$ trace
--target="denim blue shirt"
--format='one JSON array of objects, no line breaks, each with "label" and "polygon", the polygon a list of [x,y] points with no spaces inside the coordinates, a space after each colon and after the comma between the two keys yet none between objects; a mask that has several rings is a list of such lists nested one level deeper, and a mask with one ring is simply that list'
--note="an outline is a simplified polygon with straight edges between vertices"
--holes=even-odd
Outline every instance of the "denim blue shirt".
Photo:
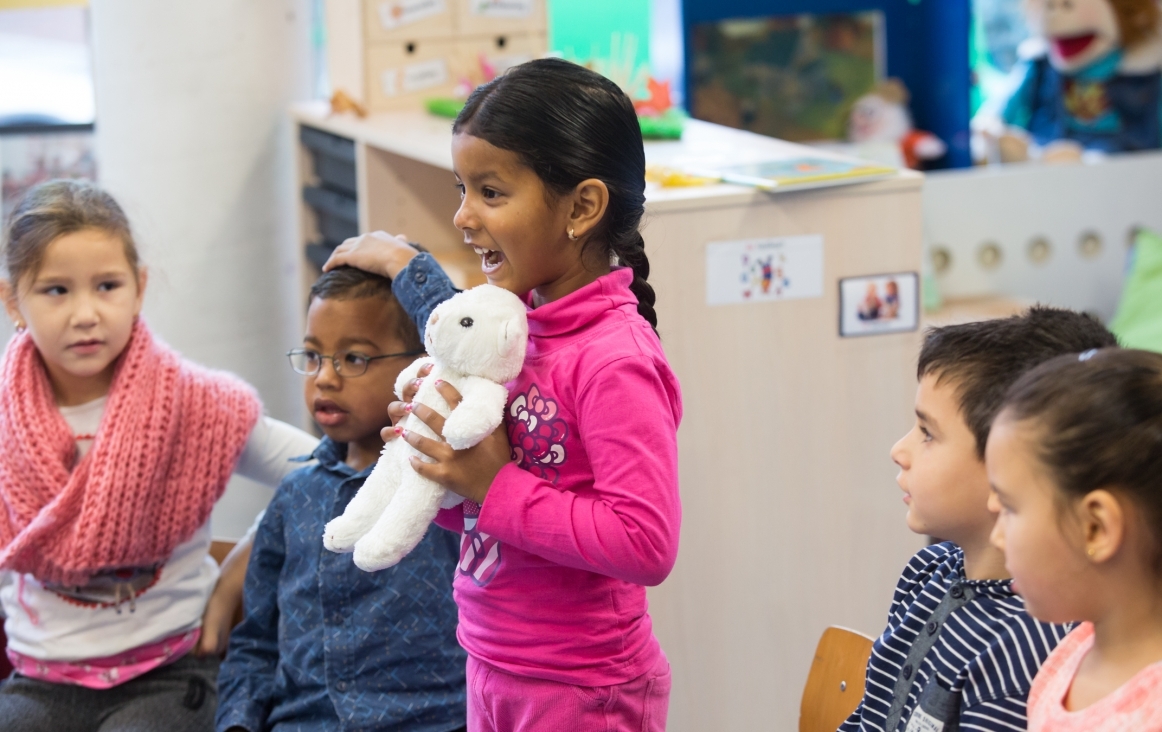
[{"label": "denim blue shirt", "polygon": [[424,336],[427,321],[434,307],[458,293],[440,266],[430,254],[421,253],[410,261],[392,282],[393,294],[415,323],[422,340]]},{"label": "denim blue shirt", "polygon": [[415,732],[446,732],[465,725],[465,654],[456,641],[457,611],[451,593],[453,572],[458,559],[459,536],[434,527],[400,565],[371,574],[357,568],[349,555],[326,551],[321,540],[326,522],[342,513],[372,469],[357,472],[345,464],[346,446],[324,438],[312,455],[316,462],[291,473],[277,490],[257,531],[243,591],[246,617],[233,632],[219,678],[218,731],[238,726],[254,732],[270,729],[286,732],[388,729]]}]

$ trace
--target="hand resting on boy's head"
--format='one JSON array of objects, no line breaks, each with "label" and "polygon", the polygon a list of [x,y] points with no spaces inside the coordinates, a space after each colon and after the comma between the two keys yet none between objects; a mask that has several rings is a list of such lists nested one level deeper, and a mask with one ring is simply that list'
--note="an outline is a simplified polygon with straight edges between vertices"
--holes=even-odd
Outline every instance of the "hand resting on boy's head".
[{"label": "hand resting on boy's head", "polygon": [[344,240],[332,253],[323,267],[324,272],[342,266],[350,266],[394,279],[419,251],[408,242],[406,236],[402,234],[394,236],[382,231],[376,231]]}]

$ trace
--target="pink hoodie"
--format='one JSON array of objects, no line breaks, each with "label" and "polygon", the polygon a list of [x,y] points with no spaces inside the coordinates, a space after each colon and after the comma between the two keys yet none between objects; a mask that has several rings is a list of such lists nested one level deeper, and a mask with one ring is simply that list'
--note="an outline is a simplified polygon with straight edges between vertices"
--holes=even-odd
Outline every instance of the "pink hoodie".
[{"label": "pink hoodie", "polygon": [[682,413],[680,389],[655,334],[637,311],[630,270],[622,268],[561,299],[529,311],[530,342],[524,368],[511,387],[507,423],[515,461],[499,472],[482,507],[470,502],[441,513],[436,522],[448,529],[464,532],[454,592],[459,609],[458,640],[471,655],[509,673],[578,685],[601,686],[625,682],[650,670],[662,654],[647,611],[645,586],[660,584],[672,569],[677,551],[681,511],[678,487],[676,432]]}]

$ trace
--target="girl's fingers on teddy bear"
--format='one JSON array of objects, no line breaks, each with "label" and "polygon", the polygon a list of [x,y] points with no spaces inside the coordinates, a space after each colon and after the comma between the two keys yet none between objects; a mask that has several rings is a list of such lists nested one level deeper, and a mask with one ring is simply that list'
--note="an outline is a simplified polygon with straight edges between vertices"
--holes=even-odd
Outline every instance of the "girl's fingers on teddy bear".
[{"label": "girl's fingers on teddy bear", "polygon": [[428,426],[437,435],[442,436],[445,423],[444,417],[434,410],[427,406],[414,401],[405,406],[405,410],[413,414]]},{"label": "girl's fingers on teddy bear", "polygon": [[444,397],[450,408],[455,409],[462,400],[462,396],[455,387],[444,381],[438,379],[435,383],[437,391]]},{"label": "girl's fingers on teddy bear", "polygon": [[399,425],[408,414],[407,407],[411,400],[407,401],[397,401],[391,402],[388,406],[388,415],[391,420],[393,425]]},{"label": "girl's fingers on teddy bear", "polygon": [[419,434],[414,431],[402,430],[402,435],[405,440],[420,452],[426,456],[434,459],[438,462],[447,458],[451,448],[445,443],[430,439]]}]

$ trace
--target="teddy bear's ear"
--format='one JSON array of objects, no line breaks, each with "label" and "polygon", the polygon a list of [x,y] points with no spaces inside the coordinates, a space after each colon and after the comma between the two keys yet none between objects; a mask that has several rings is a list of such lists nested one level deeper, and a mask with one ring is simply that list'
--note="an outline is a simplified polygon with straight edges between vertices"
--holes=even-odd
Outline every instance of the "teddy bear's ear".
[{"label": "teddy bear's ear", "polygon": [[516,316],[504,320],[501,324],[498,333],[498,352],[502,358],[508,358],[513,352],[522,336],[519,320]]}]

